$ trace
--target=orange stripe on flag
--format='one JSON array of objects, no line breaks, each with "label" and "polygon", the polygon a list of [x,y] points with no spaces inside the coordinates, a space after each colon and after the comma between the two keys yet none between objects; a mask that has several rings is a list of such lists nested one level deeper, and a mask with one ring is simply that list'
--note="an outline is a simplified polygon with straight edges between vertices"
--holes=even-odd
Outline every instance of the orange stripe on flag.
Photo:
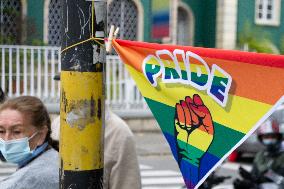
[{"label": "orange stripe on flag", "polygon": [[[213,64],[217,64],[223,68],[227,72],[232,76],[233,80],[230,93],[239,96],[247,98],[269,104],[273,105],[277,102],[278,98],[283,95],[284,87],[283,83],[284,79],[283,70],[284,69],[278,68],[269,67],[269,71],[263,66],[245,63],[225,60],[215,59],[203,57],[206,62],[207,62],[210,67]],[[267,91],[270,91],[269,95],[267,95]]]}]

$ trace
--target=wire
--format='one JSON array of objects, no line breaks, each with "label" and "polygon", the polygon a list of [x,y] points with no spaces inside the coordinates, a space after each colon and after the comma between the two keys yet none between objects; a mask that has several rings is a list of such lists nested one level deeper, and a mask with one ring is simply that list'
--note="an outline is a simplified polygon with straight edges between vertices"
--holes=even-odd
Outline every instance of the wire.
[{"label": "wire", "polygon": [[100,46],[104,46],[104,44],[98,41],[104,41],[104,39],[100,38],[96,38],[92,37],[86,40],[82,41],[81,41],[72,45],[71,45],[67,47],[62,50],[61,49],[61,53],[62,53],[74,47],[79,45],[90,41],[94,41],[100,45]]},{"label": "wire", "polygon": [[94,37],[94,17],[95,13],[94,6],[94,1],[92,1],[92,23],[91,28],[92,26],[91,36],[90,38],[83,41],[81,41],[72,45],[68,46],[61,51],[61,53],[62,53],[74,47],[79,45],[90,41],[94,41],[95,42],[101,46],[104,46],[104,44],[99,41],[104,41],[104,39],[102,38],[98,38]]}]

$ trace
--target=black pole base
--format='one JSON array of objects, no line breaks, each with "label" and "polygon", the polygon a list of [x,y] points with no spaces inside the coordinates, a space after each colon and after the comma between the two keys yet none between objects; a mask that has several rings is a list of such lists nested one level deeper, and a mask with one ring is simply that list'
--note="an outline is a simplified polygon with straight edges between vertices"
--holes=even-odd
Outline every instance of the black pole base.
[{"label": "black pole base", "polygon": [[60,170],[60,177],[62,178],[60,184],[60,188],[63,189],[103,189],[103,169],[96,169],[98,170],[78,171],[64,171]]}]

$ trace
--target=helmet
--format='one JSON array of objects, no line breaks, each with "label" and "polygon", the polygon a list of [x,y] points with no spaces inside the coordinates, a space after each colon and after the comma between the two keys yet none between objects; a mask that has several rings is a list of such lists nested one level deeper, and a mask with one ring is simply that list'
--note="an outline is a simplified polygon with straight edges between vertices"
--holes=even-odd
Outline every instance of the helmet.
[{"label": "helmet", "polygon": [[281,135],[280,131],[279,124],[276,120],[272,119],[268,119],[263,123],[261,124],[257,131],[258,136],[269,135]]},{"label": "helmet", "polygon": [[260,125],[259,129],[257,131],[258,138],[260,142],[270,149],[274,149],[279,146],[282,140],[282,135],[280,132],[279,124],[276,120],[269,118],[264,123]]}]

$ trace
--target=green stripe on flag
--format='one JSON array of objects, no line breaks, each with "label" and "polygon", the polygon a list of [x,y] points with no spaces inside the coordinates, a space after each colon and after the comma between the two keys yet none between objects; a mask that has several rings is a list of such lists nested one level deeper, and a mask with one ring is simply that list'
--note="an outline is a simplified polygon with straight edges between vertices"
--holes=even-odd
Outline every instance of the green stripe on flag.
[{"label": "green stripe on flag", "polygon": [[[214,137],[213,141],[208,150],[209,153],[218,157],[221,158],[234,146],[241,140],[241,138],[245,136],[243,133],[237,131],[224,126],[216,122],[214,122]],[[150,99],[149,98],[145,98],[145,99],[153,114],[160,126],[162,131],[172,135],[174,135],[174,124],[175,108]]]},{"label": "green stripe on flag", "polygon": [[[190,153],[189,157],[187,158],[183,158],[187,161],[193,165],[198,166],[199,164],[200,158],[204,153],[203,151],[191,145],[187,145],[185,142],[178,140],[179,145],[184,145],[188,146],[186,147]],[[185,157],[187,157],[186,153],[185,152]]]}]

